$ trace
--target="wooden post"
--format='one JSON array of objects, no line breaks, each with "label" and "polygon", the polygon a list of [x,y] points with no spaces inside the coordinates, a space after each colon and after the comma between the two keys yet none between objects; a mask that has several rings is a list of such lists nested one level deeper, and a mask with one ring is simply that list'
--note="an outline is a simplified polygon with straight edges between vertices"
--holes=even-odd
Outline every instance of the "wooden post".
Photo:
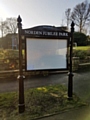
[{"label": "wooden post", "polygon": [[73,91],[73,77],[72,64],[72,59],[73,55],[72,57],[73,47],[73,37],[74,29],[74,25],[75,25],[73,21],[71,24],[71,33],[70,46],[70,67],[68,77],[69,75],[68,88],[68,98],[71,99],[72,99]]},{"label": "wooden post", "polygon": [[20,16],[18,16],[17,20],[18,24],[17,22],[18,28],[18,32],[19,46],[19,73],[18,77],[19,83],[19,113],[23,113],[25,110],[24,97],[24,84],[23,71],[22,64],[23,60],[22,55],[22,41],[21,37],[22,23],[21,24],[22,20]]}]

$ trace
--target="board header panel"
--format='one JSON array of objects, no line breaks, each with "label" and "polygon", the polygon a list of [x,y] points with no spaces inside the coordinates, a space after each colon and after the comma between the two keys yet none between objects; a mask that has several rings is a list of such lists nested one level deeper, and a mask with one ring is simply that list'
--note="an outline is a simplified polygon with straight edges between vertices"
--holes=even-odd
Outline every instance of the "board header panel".
[{"label": "board header panel", "polygon": [[63,31],[60,27],[46,26],[38,26],[36,27],[35,27],[27,29],[22,29],[22,35],[32,37],[37,37],[48,38],[52,37],[50,38],[69,38],[70,37],[70,33],[64,30]]}]

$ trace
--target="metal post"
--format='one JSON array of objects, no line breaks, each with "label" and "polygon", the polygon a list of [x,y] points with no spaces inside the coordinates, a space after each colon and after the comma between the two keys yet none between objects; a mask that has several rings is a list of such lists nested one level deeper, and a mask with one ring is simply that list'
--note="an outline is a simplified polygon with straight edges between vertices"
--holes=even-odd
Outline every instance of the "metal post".
[{"label": "metal post", "polygon": [[23,74],[22,61],[23,60],[22,55],[22,45],[21,34],[22,26],[22,22],[21,24],[22,20],[20,16],[17,18],[17,20],[18,24],[17,22],[18,27],[18,31],[19,45],[19,77],[18,75],[19,83],[19,113],[23,113],[25,110],[24,97],[24,81]]},{"label": "metal post", "polygon": [[73,77],[72,64],[72,59],[73,55],[72,57],[73,47],[73,37],[74,29],[74,25],[75,25],[73,21],[71,24],[71,33],[70,46],[70,67],[68,77],[69,75],[68,88],[68,98],[71,99],[72,99],[73,91]]}]

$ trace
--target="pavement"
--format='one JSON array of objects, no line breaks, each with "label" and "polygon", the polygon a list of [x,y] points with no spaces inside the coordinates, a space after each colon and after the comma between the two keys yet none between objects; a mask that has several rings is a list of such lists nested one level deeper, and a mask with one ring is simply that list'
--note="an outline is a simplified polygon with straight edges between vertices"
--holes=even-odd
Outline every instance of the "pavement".
[{"label": "pavement", "polygon": [[52,116],[39,119],[40,120],[90,120],[90,107],[82,107],[82,108],[70,110],[65,112],[62,112],[56,115]]},{"label": "pavement", "polygon": [[[60,112],[59,114],[47,117],[45,117],[38,120],[90,120],[90,71],[82,73],[74,73],[73,82],[73,92],[77,94],[83,101],[88,102],[89,105],[84,107],[80,107],[79,109],[75,109],[71,110],[73,109],[64,112]],[[60,84],[66,85],[64,86],[68,87],[68,77],[67,73],[64,74],[60,74],[45,76],[45,77],[43,76],[31,77],[27,79],[24,80],[24,89],[32,88],[37,87],[49,85]],[[3,81],[0,82],[0,90],[1,94],[3,92],[18,91],[18,80],[16,79],[12,81],[5,80],[5,82]]]}]

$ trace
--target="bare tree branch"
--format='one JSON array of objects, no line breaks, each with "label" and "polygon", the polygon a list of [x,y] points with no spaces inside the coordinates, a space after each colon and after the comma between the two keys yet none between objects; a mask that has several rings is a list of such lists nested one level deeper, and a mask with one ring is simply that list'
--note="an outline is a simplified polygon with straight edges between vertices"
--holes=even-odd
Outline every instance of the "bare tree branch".
[{"label": "bare tree branch", "polygon": [[15,18],[7,18],[6,20],[7,28],[7,32],[14,33],[16,33],[17,29],[17,19]]},{"label": "bare tree branch", "polygon": [[71,21],[72,19],[79,28],[79,31],[82,32],[84,26],[89,22],[90,18],[90,3],[89,3],[86,1],[83,2],[77,5],[76,6],[73,10],[73,12],[71,14]]},{"label": "bare tree branch", "polygon": [[71,10],[69,7],[65,12],[65,14],[67,22],[67,29],[69,26],[70,18]]}]

